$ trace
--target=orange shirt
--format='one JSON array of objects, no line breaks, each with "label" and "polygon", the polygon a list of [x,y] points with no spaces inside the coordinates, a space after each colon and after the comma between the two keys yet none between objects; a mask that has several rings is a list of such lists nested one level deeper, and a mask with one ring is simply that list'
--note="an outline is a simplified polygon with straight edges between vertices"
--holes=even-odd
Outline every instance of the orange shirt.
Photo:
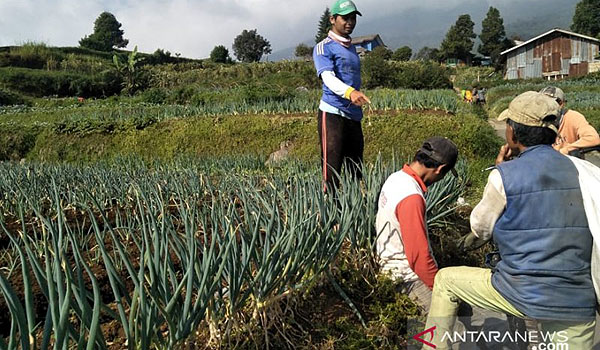
[{"label": "orange shirt", "polygon": [[576,149],[595,146],[600,144],[600,138],[598,132],[590,125],[582,114],[573,110],[568,110],[563,116],[560,125],[557,138],[553,146],[557,150],[564,154]]}]

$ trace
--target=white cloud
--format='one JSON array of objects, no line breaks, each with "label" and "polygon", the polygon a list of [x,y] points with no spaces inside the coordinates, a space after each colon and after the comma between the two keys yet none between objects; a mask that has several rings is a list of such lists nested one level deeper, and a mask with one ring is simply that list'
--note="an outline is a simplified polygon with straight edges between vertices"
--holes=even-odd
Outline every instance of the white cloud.
[{"label": "white cloud", "polygon": [[[271,0],[233,1],[218,0],[208,1],[197,1],[177,0],[167,4],[156,0],[144,3],[144,9],[133,7],[123,10],[121,16],[117,16],[130,40],[130,44],[138,44],[142,51],[152,51],[159,47],[169,50],[173,53],[178,52],[185,56],[206,57],[215,45],[223,45],[231,51],[232,40],[245,29],[257,29],[258,33],[270,41],[273,48],[291,46],[304,39],[315,30],[320,13],[314,14],[309,4],[298,2],[275,2]],[[312,14],[315,20],[310,20]]]},{"label": "white cloud", "polygon": [[2,0],[0,4],[0,12],[4,21],[0,24],[0,45],[13,45],[28,41],[45,42],[50,45],[63,46],[78,46],[78,40],[86,34],[92,33],[93,27],[93,22],[102,10],[102,5],[97,2],[87,1],[84,6],[81,1],[69,0],[52,1],[48,0]]},{"label": "white cloud", "polygon": [[[125,38],[129,39],[129,49],[138,44],[139,51],[150,52],[160,48],[189,57],[207,57],[214,46],[223,45],[230,49],[234,38],[245,29],[255,29],[270,42],[274,51],[295,45],[314,36],[319,18],[324,9],[332,1],[314,0],[294,1],[274,0],[68,0],[0,0],[0,12],[2,16],[0,23],[0,45],[13,45],[28,41],[43,41],[52,46],[77,46],[80,38],[93,32],[93,22],[102,11],[108,11],[114,14],[125,32]],[[355,0],[356,4],[366,18],[376,18],[398,12],[400,21],[403,8],[423,7],[445,8],[458,5],[466,0]],[[517,0],[495,0],[504,2]]]}]

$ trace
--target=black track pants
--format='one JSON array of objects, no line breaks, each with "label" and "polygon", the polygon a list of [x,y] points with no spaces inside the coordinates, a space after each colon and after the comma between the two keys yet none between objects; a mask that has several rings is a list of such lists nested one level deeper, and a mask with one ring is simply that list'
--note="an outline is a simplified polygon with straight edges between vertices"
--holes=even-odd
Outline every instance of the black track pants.
[{"label": "black track pants", "polygon": [[362,176],[361,168],[362,166],[364,147],[364,141],[361,123],[338,115],[324,112],[319,109],[318,118],[318,128],[321,150],[321,155],[323,174],[324,190],[335,188],[340,184],[336,174],[340,174],[343,166],[354,176],[359,180]]}]

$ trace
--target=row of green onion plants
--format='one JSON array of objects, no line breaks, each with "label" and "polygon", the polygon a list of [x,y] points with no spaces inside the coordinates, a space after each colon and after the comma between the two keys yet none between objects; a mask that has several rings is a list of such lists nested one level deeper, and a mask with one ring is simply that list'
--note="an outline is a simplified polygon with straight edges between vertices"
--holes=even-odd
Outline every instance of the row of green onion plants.
[{"label": "row of green onion plants", "polygon": [[[378,162],[364,166],[364,180],[360,183],[343,175],[336,197],[323,193],[318,170],[299,164],[290,164],[279,172],[267,175],[253,169],[232,173],[229,162],[222,164],[223,171],[205,172],[206,166],[188,160],[179,163],[146,165],[130,159],[108,165],[84,166],[0,163],[0,235],[10,242],[3,246],[0,291],[9,311],[11,327],[0,336],[0,349],[85,349],[106,349],[108,340],[102,333],[102,323],[115,322],[122,328],[128,349],[171,348],[182,344],[200,329],[207,329],[211,343],[233,338],[240,323],[254,321],[267,332],[277,318],[276,305],[290,296],[305,291],[328,274],[343,249],[353,252],[344,256],[369,264],[373,263],[374,225],[378,194],[385,178],[402,164]],[[462,162],[458,168],[462,176],[458,178],[447,177],[427,192],[429,224],[441,224],[464,189],[466,168]],[[47,307],[45,314],[36,311],[34,292],[36,284]],[[22,279],[24,290],[16,290],[14,279]],[[219,161],[214,161],[207,167],[214,170]]]},{"label": "row of green onion plants", "polygon": [[[320,98],[320,91],[314,90],[309,90],[284,99],[232,100],[225,98],[212,102],[199,105],[156,105],[136,102],[131,104],[107,105],[101,101],[93,101],[86,105],[75,105],[68,107],[0,107],[0,115],[4,115],[5,120],[19,121],[24,118],[30,121],[62,123],[76,121],[92,123],[99,121],[121,122],[125,123],[130,122],[135,124],[137,119],[160,121],[171,118],[185,118],[193,116],[201,116],[261,114],[311,113],[317,111]],[[451,90],[410,90],[376,89],[365,92],[372,101],[371,108],[375,110],[440,110],[449,113],[457,113],[458,101],[456,94]],[[227,96],[226,92],[222,95]]]},{"label": "row of green onion plants", "polygon": [[495,103],[503,99],[508,98],[509,100],[526,91],[538,91],[548,86],[555,86],[561,88],[565,93],[570,108],[583,109],[598,108],[600,104],[600,88],[597,79],[588,78],[582,79],[569,79],[560,81],[522,80],[514,82],[510,82],[491,88],[487,92],[487,102]]}]

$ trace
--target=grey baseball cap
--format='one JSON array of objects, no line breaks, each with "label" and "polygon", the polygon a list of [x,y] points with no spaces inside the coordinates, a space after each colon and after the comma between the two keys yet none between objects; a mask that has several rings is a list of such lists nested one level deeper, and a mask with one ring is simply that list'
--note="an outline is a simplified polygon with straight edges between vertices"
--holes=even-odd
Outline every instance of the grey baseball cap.
[{"label": "grey baseball cap", "polygon": [[554,86],[548,86],[539,91],[542,93],[549,96],[559,100],[562,102],[566,102],[565,95],[562,89],[559,88]]}]

